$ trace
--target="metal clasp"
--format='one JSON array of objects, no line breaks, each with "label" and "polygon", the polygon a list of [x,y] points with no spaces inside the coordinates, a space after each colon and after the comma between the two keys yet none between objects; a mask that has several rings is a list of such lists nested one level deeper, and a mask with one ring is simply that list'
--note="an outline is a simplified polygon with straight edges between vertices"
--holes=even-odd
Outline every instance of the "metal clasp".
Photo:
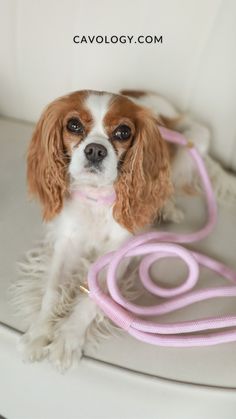
[{"label": "metal clasp", "polygon": [[79,287],[80,291],[88,295],[90,293],[87,281],[84,285],[79,285]]}]

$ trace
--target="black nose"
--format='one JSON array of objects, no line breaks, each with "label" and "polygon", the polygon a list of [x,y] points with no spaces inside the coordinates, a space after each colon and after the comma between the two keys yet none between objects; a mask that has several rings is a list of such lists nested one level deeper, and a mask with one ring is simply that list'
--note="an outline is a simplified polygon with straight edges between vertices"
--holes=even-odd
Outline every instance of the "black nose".
[{"label": "black nose", "polygon": [[90,143],[85,147],[84,152],[86,156],[87,159],[93,163],[95,163],[101,161],[105,158],[107,154],[107,150],[103,145],[96,143]]}]

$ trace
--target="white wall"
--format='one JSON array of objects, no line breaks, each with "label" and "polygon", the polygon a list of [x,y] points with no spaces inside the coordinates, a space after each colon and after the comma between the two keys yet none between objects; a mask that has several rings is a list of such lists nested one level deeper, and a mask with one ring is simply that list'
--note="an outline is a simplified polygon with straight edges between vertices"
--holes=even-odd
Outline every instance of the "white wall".
[{"label": "white wall", "polygon": [[[212,147],[214,154],[229,167],[236,169],[236,61],[235,51],[236,31],[236,0],[74,0],[0,0],[1,13],[0,22],[0,92],[0,114],[31,121],[36,121],[42,109],[50,100],[69,91],[87,88],[116,91],[121,88],[145,88],[159,91],[171,99],[184,111],[189,110],[213,129],[214,135]],[[127,35],[149,34],[163,35],[163,44],[139,45],[75,45],[72,40],[75,34]]]}]

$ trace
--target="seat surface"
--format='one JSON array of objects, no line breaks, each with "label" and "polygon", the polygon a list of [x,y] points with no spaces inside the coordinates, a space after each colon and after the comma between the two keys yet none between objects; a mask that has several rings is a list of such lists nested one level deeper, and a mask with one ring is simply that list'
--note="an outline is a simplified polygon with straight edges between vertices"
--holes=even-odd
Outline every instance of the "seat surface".
[{"label": "seat surface", "polygon": [[[0,169],[1,211],[0,224],[1,243],[0,258],[0,322],[22,331],[20,319],[16,318],[7,300],[7,291],[11,282],[16,278],[16,261],[20,259],[25,251],[29,249],[42,231],[38,204],[30,203],[27,197],[25,179],[25,158],[26,148],[34,126],[14,120],[0,119],[1,160]],[[215,346],[200,348],[168,348],[153,346],[139,342],[122,332],[119,336],[113,336],[101,342],[95,353],[91,345],[86,345],[85,356],[104,361],[108,363],[155,376],[163,377],[168,379],[205,385],[236,388],[236,343],[231,343]],[[225,202],[220,205],[217,225],[213,233],[206,239],[192,246],[197,249],[224,262],[230,266],[236,268],[236,206],[229,202]],[[207,301],[196,304],[190,308],[186,308],[179,313],[174,313],[162,317],[162,321],[174,321],[193,318],[236,313],[235,299],[229,298],[223,300]],[[197,196],[180,200],[186,214],[185,222],[178,226],[161,226],[161,228],[183,231],[191,231],[198,228],[204,222],[205,216],[204,204],[202,198]],[[153,268],[164,282],[174,283],[177,271],[178,281],[182,279],[183,268],[180,263],[173,260],[171,263],[161,262],[160,267]],[[206,286],[212,286],[225,283],[222,279],[206,269],[202,269],[200,285]]]}]

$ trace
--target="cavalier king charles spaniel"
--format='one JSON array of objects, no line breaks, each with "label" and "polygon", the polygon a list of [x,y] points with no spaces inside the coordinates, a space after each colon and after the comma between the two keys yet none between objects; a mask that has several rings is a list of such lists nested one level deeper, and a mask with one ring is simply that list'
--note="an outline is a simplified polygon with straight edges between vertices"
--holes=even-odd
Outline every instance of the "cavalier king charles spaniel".
[{"label": "cavalier king charles spaniel", "polygon": [[202,154],[206,153],[208,145],[208,132],[201,126],[193,121],[187,116],[181,116],[164,98],[152,93],[125,91],[118,94],[85,90],[72,93],[55,100],[46,108],[37,124],[29,147],[27,161],[27,174],[30,193],[39,199],[42,205],[43,213],[53,250],[47,280],[46,288],[38,316],[21,340],[21,345],[26,359],[38,360],[47,355],[58,367],[67,368],[71,363],[74,356],[79,357],[84,341],[87,328],[96,316],[98,309],[93,301],[84,294],[65,319],[63,325],[54,335],[52,313],[58,298],[58,287],[64,286],[65,278],[79,267],[81,258],[92,252],[95,258],[107,252],[118,248],[129,236],[150,228],[159,217],[176,222],[182,219],[183,214],[175,205],[173,197],[176,190],[190,184],[193,174],[193,168],[185,150],[168,145],[161,136],[158,128],[159,124],[184,132],[193,142],[198,141],[197,145]]}]

